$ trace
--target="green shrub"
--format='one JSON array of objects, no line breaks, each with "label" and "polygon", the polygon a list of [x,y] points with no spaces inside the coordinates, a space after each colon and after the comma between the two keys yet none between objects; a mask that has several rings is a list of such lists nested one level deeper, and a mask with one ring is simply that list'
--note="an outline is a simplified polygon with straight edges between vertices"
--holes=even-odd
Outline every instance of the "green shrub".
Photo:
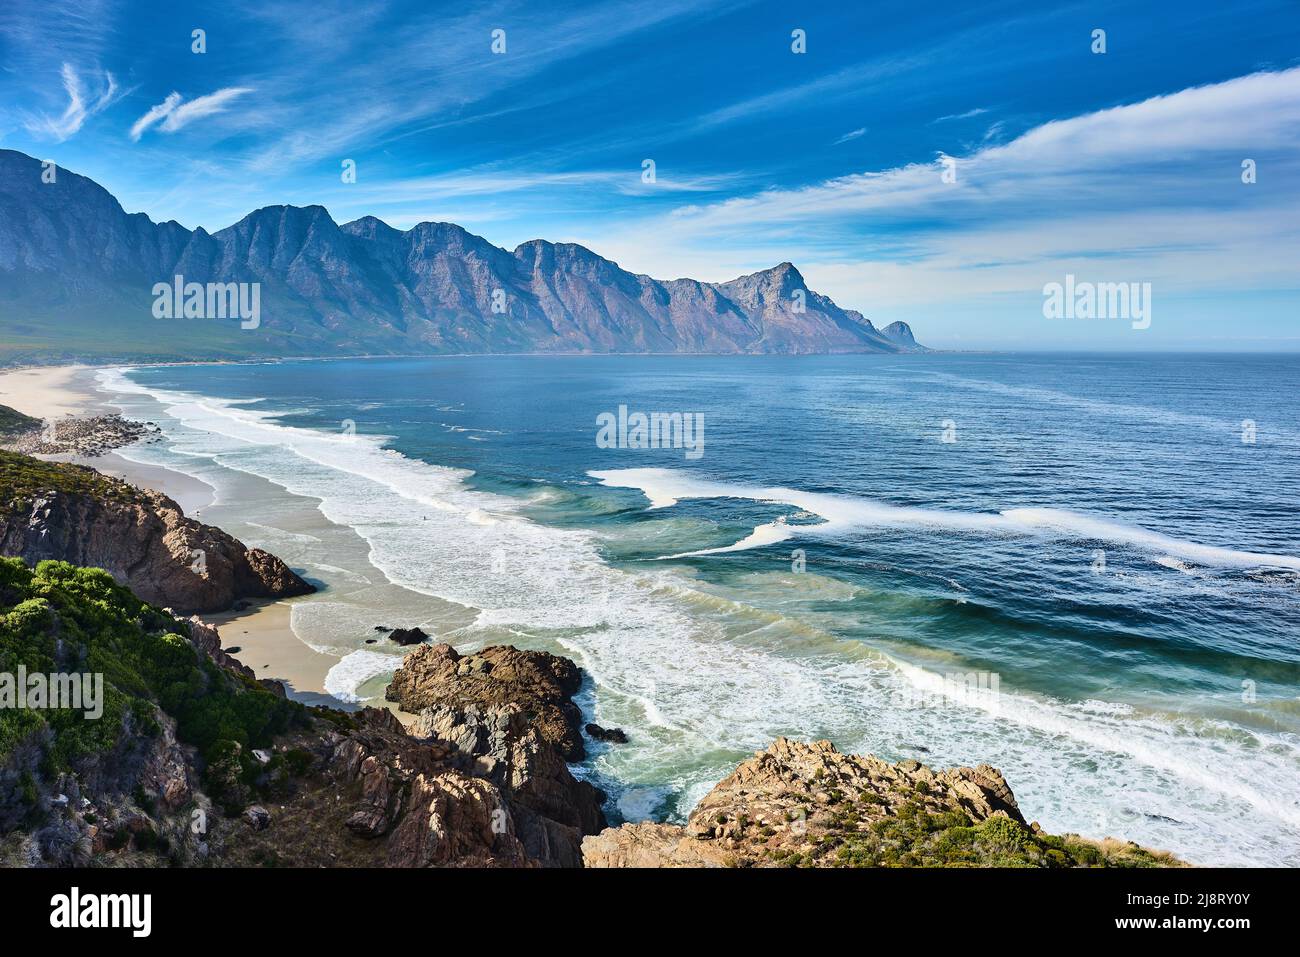
[{"label": "green shrub", "polygon": [[[15,673],[21,664],[30,673],[76,672],[103,675],[103,716],[89,721],[81,710],[0,709],[0,764],[7,762],[17,746],[47,727],[52,732],[42,766],[49,775],[74,767],[85,756],[110,752],[129,738],[150,737],[160,733],[158,708],[176,720],[178,738],[197,747],[209,763],[219,757],[218,742],[233,742],[246,754],[250,748],[268,746],[273,737],[306,720],[306,709],[224,671],[198,652],[181,632],[188,626],[135,597],[103,570],[44,560],[33,571],[16,559],[0,558],[0,672]],[[4,489],[6,459],[0,456],[0,494]]]}]

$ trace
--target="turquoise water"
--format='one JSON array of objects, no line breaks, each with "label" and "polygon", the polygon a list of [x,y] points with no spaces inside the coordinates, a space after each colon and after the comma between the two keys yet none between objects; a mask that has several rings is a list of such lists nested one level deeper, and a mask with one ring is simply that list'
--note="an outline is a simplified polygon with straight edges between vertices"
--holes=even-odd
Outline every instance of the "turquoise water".
[{"label": "turquoise water", "polygon": [[[595,747],[584,772],[610,791],[614,816],[679,818],[740,759],[779,736],[828,737],[843,749],[945,765],[987,762],[1003,769],[1027,815],[1052,829],[1118,835],[1179,852],[1197,863],[1300,864],[1300,521],[1294,493],[1300,470],[1300,356],[933,355],[909,357],[481,357],[148,368],[100,376],[126,411],[162,423],[169,443],[129,453],[205,477],[236,469],[317,501],[330,521],[354,530],[388,589],[369,594],[348,584],[326,545],[294,540],[267,503],[249,503],[243,537],[287,555],[326,587],[294,613],[302,639],[341,657],[328,689],[349,699],[378,694],[396,659],[372,645],[370,624],[407,608],[456,645],[505,641],[567,653],[591,675],[583,703],[600,723],[626,728],[631,744]],[[639,412],[702,415],[702,447],[606,448],[597,442],[598,415]]]}]

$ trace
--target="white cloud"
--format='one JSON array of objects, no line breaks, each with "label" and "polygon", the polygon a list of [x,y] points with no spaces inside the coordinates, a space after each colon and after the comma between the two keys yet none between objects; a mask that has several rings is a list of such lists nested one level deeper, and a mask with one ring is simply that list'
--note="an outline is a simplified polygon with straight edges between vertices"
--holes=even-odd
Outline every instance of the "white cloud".
[{"label": "white cloud", "polygon": [[977,107],[958,114],[952,114],[940,117],[931,122],[936,123],[972,118],[987,113],[989,109]]},{"label": "white cloud", "polygon": [[859,138],[865,134],[866,127],[856,129],[843,135],[836,140],[833,145],[838,145]]},{"label": "white cloud", "polygon": [[44,114],[27,120],[24,125],[30,133],[63,142],[78,132],[88,118],[101,112],[120,97],[119,90],[113,74],[107,71],[99,71],[95,92],[88,96],[83,80],[74,67],[65,61],[61,69],[62,84],[70,102],[61,116],[53,117]]},{"label": "white cloud", "polygon": [[130,136],[133,141],[138,141],[145,130],[171,113],[182,99],[181,95],[177,92],[172,92],[164,99],[163,103],[154,106],[137,120],[131,127]]},{"label": "white cloud", "polygon": [[[991,144],[957,157],[957,183],[944,183],[938,162],[919,162],[891,169],[851,174],[801,188],[773,189],[716,203],[686,205],[623,229],[574,237],[638,272],[719,280],[788,259],[797,263],[813,287],[869,314],[879,306],[937,304],[1033,292],[1068,270],[1160,282],[1167,293],[1296,286],[1294,252],[1300,237],[1300,68],[1248,76],[1044,124],[1004,144]],[[1239,166],[1244,157],[1258,160],[1261,172],[1257,185],[1243,185]]]},{"label": "white cloud", "polygon": [[130,131],[132,141],[138,141],[146,130],[158,123],[160,131],[170,133],[179,130],[197,119],[225,111],[234,99],[254,91],[246,87],[228,87],[186,102],[179,93],[173,92],[166,97],[163,102],[152,107],[133,124]]}]

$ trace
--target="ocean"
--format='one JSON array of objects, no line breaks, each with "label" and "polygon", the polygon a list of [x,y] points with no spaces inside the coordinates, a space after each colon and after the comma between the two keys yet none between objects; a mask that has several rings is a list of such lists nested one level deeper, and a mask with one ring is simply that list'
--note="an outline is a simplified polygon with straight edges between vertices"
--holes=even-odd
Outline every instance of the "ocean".
[{"label": "ocean", "polygon": [[[831,740],[840,750],[942,766],[990,764],[1003,770],[1026,816],[1054,832],[1120,836],[1209,865],[1300,865],[1300,431],[1300,355],[930,355],[911,356],[767,357],[454,357],[149,367],[99,371],[99,386],[126,415],[159,423],[166,441],[122,450],[127,457],[185,472],[213,485],[218,501],[200,517],[279,555],[322,587],[293,605],[292,626],[303,643],[337,657],[325,689],[345,702],[379,699],[402,650],[376,638],[375,625],[417,625],[464,650],[502,641],[570,656],[589,676],[580,701],[589,720],[626,730],[629,744],[596,744],[577,772],[609,791],[612,818],[678,820],[739,762],[780,736]],[[330,520],[329,534],[304,534],[289,517],[310,506]],[[641,449],[638,412],[663,441]]]}]

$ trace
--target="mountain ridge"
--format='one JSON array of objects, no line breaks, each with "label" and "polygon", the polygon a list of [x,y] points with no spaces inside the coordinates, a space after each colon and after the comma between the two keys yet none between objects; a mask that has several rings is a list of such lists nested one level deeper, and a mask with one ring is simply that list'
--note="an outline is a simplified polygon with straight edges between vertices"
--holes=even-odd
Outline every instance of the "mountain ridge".
[{"label": "mountain ridge", "polygon": [[[864,315],[808,288],[801,273],[790,261],[720,283],[684,278],[662,280],[629,271],[581,244],[531,239],[507,251],[451,222],[422,222],[402,231],[370,215],[339,224],[324,206],[267,205],[214,232],[126,212],[110,192],[89,178],[58,168],[55,183],[42,182],[42,163],[18,151],[0,150],[0,354],[213,358],[466,353],[620,353],[759,354],[893,353],[922,351],[905,322],[878,329]],[[259,283],[260,320],[251,332],[233,321],[156,320],[151,312],[153,286],[181,275],[187,283]]]}]

